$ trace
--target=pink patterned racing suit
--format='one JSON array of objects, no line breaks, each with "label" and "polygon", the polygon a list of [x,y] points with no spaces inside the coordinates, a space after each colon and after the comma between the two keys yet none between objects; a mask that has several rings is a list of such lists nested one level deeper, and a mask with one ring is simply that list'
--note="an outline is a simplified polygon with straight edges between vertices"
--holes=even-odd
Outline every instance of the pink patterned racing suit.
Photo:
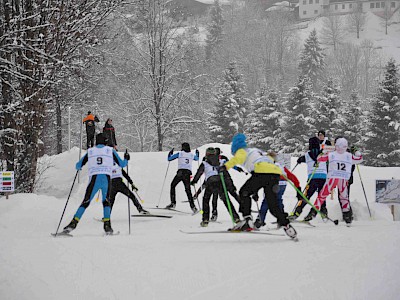
[{"label": "pink patterned racing suit", "polygon": [[362,155],[358,151],[354,154],[347,152],[339,151],[338,150],[331,152],[327,153],[318,158],[318,162],[329,162],[329,169],[327,179],[325,184],[319,194],[314,204],[315,207],[319,210],[332,190],[336,187],[338,188],[339,197],[340,203],[341,201],[342,212],[346,212],[350,211],[350,204],[348,194],[348,180],[351,175],[351,168],[352,164],[358,164],[362,162]]}]

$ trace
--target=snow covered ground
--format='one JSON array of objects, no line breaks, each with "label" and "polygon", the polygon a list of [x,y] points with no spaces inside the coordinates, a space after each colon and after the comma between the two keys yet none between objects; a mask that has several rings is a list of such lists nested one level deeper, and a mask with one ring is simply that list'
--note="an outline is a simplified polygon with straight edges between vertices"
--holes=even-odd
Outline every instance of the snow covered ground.
[{"label": "snow covered ground", "polygon": [[[358,44],[365,40],[372,40],[376,49],[381,50],[380,54],[387,59],[394,58],[398,63],[400,60],[400,21],[399,12],[396,12],[391,19],[391,23],[388,28],[388,35],[385,34],[385,28],[382,24],[382,19],[370,11],[365,14],[366,18],[366,23],[363,29],[360,33],[360,38],[356,39],[356,33],[352,32],[348,32],[344,38],[344,42],[348,42]],[[315,19],[303,22],[305,24],[307,24],[307,28],[300,30],[299,33],[300,38],[303,42],[308,37],[311,31],[315,29],[319,32],[323,27],[323,16]],[[347,14],[340,17],[343,23],[346,24]]]},{"label": "snow covered ground", "polygon": [[[14,194],[7,200],[0,197],[0,299],[223,299],[399,299],[400,249],[400,222],[393,222],[388,205],[375,203],[375,179],[399,178],[399,168],[360,168],[373,218],[369,217],[358,174],[352,187],[352,203],[357,219],[350,229],[343,224],[323,223],[319,217],[313,221],[315,229],[299,223],[294,225],[298,232],[299,242],[295,243],[285,236],[238,234],[215,234],[193,235],[182,234],[179,230],[200,230],[209,231],[228,228],[232,225],[223,203],[219,204],[219,223],[212,223],[205,230],[199,227],[200,217],[153,209],[158,203],[163,181],[167,168],[166,153],[132,153],[129,171],[144,201],[144,207],[155,213],[173,215],[172,219],[131,218],[131,235],[128,234],[127,197],[118,196],[112,217],[112,227],[122,233],[118,236],[104,238],[102,224],[92,218],[102,218],[102,204],[93,200],[71,238],[51,238],[50,233],[56,231],[75,173],[74,166],[78,158],[78,148],[70,151],[50,158],[52,163],[37,194]],[[76,183],[61,226],[65,226],[71,219],[82,199],[87,183],[86,166],[80,177],[80,184]],[[170,163],[160,206],[169,204],[169,184],[176,172],[177,165],[175,161]],[[189,204],[180,202],[186,199],[182,185],[177,187],[177,209],[189,212]],[[327,200],[331,219],[341,218],[336,195],[334,201]],[[288,188],[284,202],[287,212],[292,209],[296,201],[294,190]],[[305,166],[301,165],[294,171],[304,186],[306,177]],[[246,175],[230,171],[239,188],[246,179]],[[225,155],[229,155],[229,146],[221,145]],[[275,219],[268,214],[267,220],[271,222]],[[207,145],[199,149],[203,155]],[[131,205],[131,212],[137,214],[136,209]],[[271,233],[284,233],[272,229]]]}]

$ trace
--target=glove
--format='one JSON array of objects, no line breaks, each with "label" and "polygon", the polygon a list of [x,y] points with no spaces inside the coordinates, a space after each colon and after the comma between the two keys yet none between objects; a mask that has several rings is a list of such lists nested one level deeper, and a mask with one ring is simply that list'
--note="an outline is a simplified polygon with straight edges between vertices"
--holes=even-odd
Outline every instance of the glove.
[{"label": "glove", "polygon": [[130,155],[127,151],[127,149],[124,155],[124,159],[129,161],[130,159]]},{"label": "glove", "polygon": [[352,147],[351,145],[350,151],[353,155],[354,154],[358,151],[358,147],[354,145]]},{"label": "glove", "polygon": [[300,164],[301,162],[299,157],[297,160],[297,164]]},{"label": "glove", "polygon": [[253,200],[257,202],[259,200],[259,196],[256,194],[255,194],[252,196]]},{"label": "glove", "polygon": [[138,191],[138,188],[132,183],[130,183],[131,185],[132,190],[137,191]]},{"label": "glove", "polygon": [[194,185],[197,183],[192,180],[190,183],[190,185],[194,186]]},{"label": "glove", "polygon": [[236,167],[236,170],[239,172],[244,172],[244,170],[240,167]]},{"label": "glove", "polygon": [[218,167],[217,169],[219,173],[221,173],[225,171],[227,171],[227,169],[225,165]]},{"label": "glove", "polygon": [[196,149],[195,153],[198,158],[199,156],[199,151],[200,150]]},{"label": "glove", "polygon": [[174,151],[174,148],[172,148],[168,155],[168,156],[172,156]]}]

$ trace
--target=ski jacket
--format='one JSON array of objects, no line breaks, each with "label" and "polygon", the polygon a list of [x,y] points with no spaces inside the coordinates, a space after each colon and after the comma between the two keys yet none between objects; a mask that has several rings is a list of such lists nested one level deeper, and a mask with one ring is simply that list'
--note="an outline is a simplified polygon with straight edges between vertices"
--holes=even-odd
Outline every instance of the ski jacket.
[{"label": "ski jacket", "polygon": [[172,161],[173,160],[178,159],[178,170],[181,169],[186,169],[190,171],[192,171],[192,160],[197,161],[199,160],[199,156],[196,154],[191,153],[193,152],[178,151],[177,153],[170,155],[169,153],[168,157],[168,161]]},{"label": "ski jacket", "polygon": [[209,178],[216,176],[219,178],[218,175],[218,170],[216,166],[212,166],[212,165],[205,161],[203,161],[199,167],[192,181],[192,183],[196,184],[204,172],[205,178],[206,185]]},{"label": "ski jacket", "polygon": [[128,182],[129,184],[133,184],[133,182],[129,175],[117,164],[114,162],[112,169],[112,173],[111,177],[112,179],[116,179],[121,178],[119,179],[125,178]]},{"label": "ski jacket", "polygon": [[363,161],[362,154],[358,151],[354,154],[348,153],[350,152],[338,153],[337,151],[333,151],[323,155],[318,158],[318,162],[329,162],[328,178],[338,178],[348,180],[350,179],[352,171],[352,165],[359,164]]},{"label": "ski jacket", "polygon": [[86,131],[89,132],[95,132],[95,122],[99,122],[99,121],[98,117],[93,115],[94,114],[89,114],[83,119],[83,123],[84,123],[86,127]]},{"label": "ski jacket", "polygon": [[103,128],[103,132],[108,140],[107,145],[108,146],[112,147],[117,146],[117,144],[115,134],[115,128],[111,125],[107,123],[106,124]]},{"label": "ski jacket", "polygon": [[[300,188],[300,183],[298,179],[290,170],[285,167],[283,167],[283,174],[291,181],[292,181],[295,186],[295,187]],[[286,185],[287,183],[286,179],[282,176],[280,178],[279,185]]]},{"label": "ski jacket", "polygon": [[305,162],[307,165],[308,180],[312,177],[312,179],[326,179],[327,177],[327,163],[325,162],[319,162],[317,163],[318,156],[321,152],[321,150],[316,151],[314,151],[318,149],[315,149],[308,151],[305,155],[300,157],[297,161],[299,164]]},{"label": "ski jacket", "polygon": [[225,165],[228,170],[236,165],[242,165],[250,172],[258,173],[275,174],[281,175],[282,171],[279,166],[275,165],[273,158],[269,156],[264,152],[259,149],[255,148],[241,148],[236,151],[234,157],[229,160]]},{"label": "ski jacket", "polygon": [[98,145],[95,147],[90,148],[87,152],[80,160],[76,165],[76,169],[79,170],[88,162],[89,168],[88,172],[89,176],[103,174],[111,176],[112,172],[113,162],[117,164],[122,167],[126,166],[128,162],[126,159],[122,160],[116,151],[110,147],[103,145]]}]

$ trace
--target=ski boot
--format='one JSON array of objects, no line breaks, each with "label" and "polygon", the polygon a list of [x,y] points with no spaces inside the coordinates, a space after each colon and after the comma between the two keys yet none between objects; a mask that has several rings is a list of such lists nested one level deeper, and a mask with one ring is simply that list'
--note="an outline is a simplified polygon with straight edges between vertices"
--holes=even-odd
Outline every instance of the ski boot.
[{"label": "ski boot", "polygon": [[138,209],[139,214],[146,215],[151,214],[149,212],[141,207],[139,208]]},{"label": "ski boot", "polygon": [[314,217],[315,219],[315,217],[317,213],[314,209],[311,209],[307,216],[304,218],[304,221],[308,221],[307,222],[312,220]]},{"label": "ski boot", "polygon": [[346,226],[350,226],[352,222],[353,218],[352,212],[351,210],[347,212],[343,212],[343,218],[346,224]]},{"label": "ski boot", "polygon": [[64,226],[63,233],[69,233],[76,228],[79,221],[75,218],[73,218],[71,222],[65,227]]},{"label": "ski boot", "polygon": [[294,239],[296,239],[297,235],[297,233],[295,229],[289,224],[283,227],[286,234],[287,235],[291,238]]},{"label": "ski boot", "polygon": [[195,214],[199,211],[198,210],[194,204],[192,207],[191,205],[191,208],[193,212],[193,214]]},{"label": "ski boot", "polygon": [[209,221],[207,220],[203,220],[200,224],[201,227],[208,227]]},{"label": "ski boot", "polygon": [[174,202],[172,202],[164,208],[169,209],[174,209],[176,207],[176,203]]},{"label": "ski boot", "polygon": [[218,215],[217,211],[215,210],[213,210],[212,215],[210,221],[215,222],[217,221]]},{"label": "ski boot", "polygon": [[322,206],[320,210],[323,215],[324,216],[321,216],[324,223],[325,221],[325,224],[328,220],[328,212],[326,206]]},{"label": "ski boot", "polygon": [[256,229],[260,229],[261,227],[266,225],[266,224],[265,222],[261,222],[261,220],[257,218],[255,222],[254,223],[254,228]]},{"label": "ski boot", "polygon": [[290,220],[288,221],[293,221],[297,219],[301,214],[302,212],[302,208],[299,206],[297,206],[294,212],[290,214],[287,218]]},{"label": "ski boot", "polygon": [[252,220],[252,216],[246,216],[243,221],[241,221],[234,226],[231,230],[234,231],[250,231],[254,230],[254,224]]},{"label": "ski boot", "polygon": [[112,229],[110,220],[105,220],[104,223],[104,229],[107,235],[113,234],[113,229]]}]

